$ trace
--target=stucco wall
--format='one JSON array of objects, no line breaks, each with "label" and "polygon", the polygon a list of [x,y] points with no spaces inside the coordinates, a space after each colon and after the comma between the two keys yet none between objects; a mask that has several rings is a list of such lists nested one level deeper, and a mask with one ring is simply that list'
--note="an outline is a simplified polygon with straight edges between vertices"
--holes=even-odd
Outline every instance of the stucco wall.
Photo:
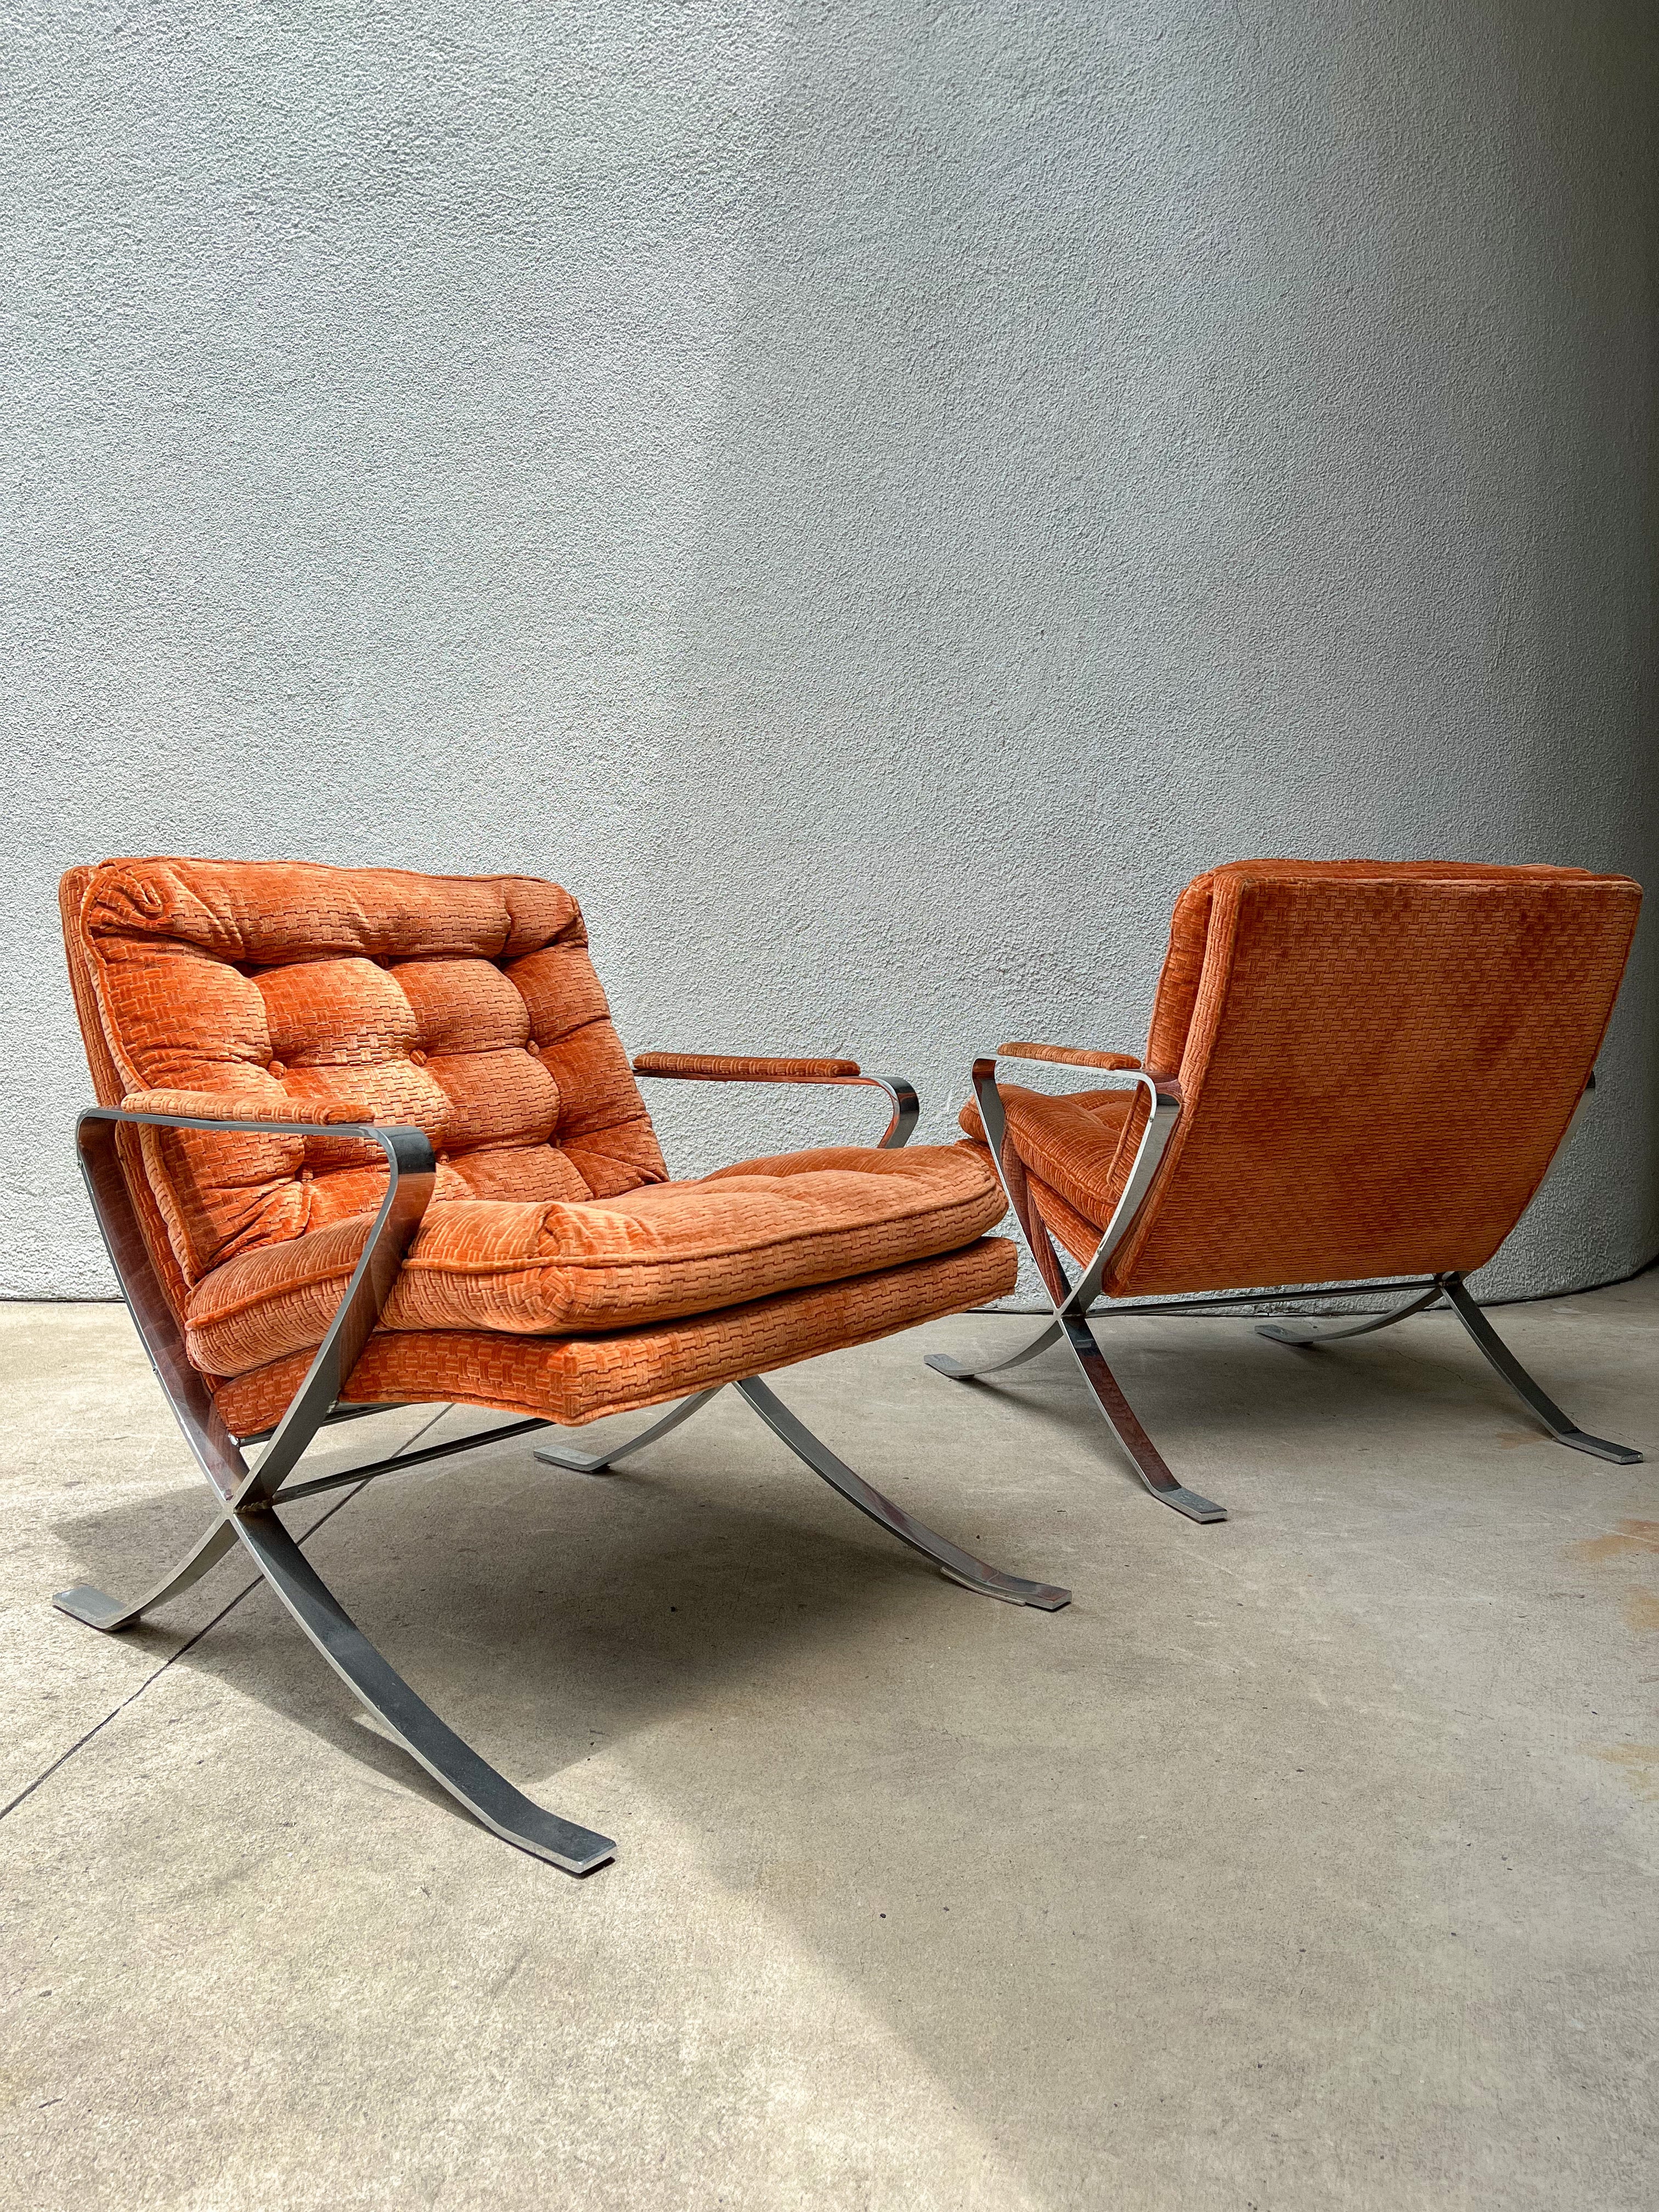
[{"label": "stucco wall", "polygon": [[[1206,862],[1257,852],[1558,859],[1654,878],[1652,179],[1644,155],[1659,33],[1646,5],[1212,0],[500,6],[37,5],[13,10],[0,118],[10,240],[3,678],[13,939],[5,968],[5,1291],[32,1295],[108,1291],[69,1149],[85,1081],[55,938],[53,879],[75,860],[170,849],[553,874],[580,891],[624,1033],[636,1045],[846,1051],[915,1078],[941,1134],[974,1047],[1018,1031],[1138,1046],[1173,892]],[[1659,1245],[1654,922],[1626,988],[1594,1110],[1490,1284],[1528,1291],[1626,1273]],[[654,1103],[679,1166],[854,1131],[875,1113],[858,1095],[662,1091]]]}]

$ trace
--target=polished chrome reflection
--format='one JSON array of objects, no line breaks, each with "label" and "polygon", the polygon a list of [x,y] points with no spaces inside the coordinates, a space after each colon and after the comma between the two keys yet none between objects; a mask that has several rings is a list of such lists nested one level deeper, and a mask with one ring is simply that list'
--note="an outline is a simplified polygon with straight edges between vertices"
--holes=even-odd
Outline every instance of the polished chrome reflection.
[{"label": "polished chrome reflection", "polygon": [[[758,1376],[738,1380],[733,1386],[769,1425],[812,1469],[855,1505],[904,1542],[933,1559],[948,1576],[975,1591],[1012,1602],[1055,1611],[1069,1601],[1070,1592],[1011,1576],[972,1557],[919,1522],[842,1462]],[[719,1394],[716,1388],[680,1402],[659,1420],[602,1455],[586,1455],[546,1445],[537,1449],[537,1459],[582,1474],[597,1474],[672,1431]]]},{"label": "polished chrome reflection", "polygon": [[857,1079],[884,1091],[891,1103],[892,1113],[888,1127],[878,1142],[878,1148],[896,1149],[905,1146],[916,1126],[921,1114],[917,1091],[902,1078],[865,1077]]},{"label": "polished chrome reflection", "polygon": [[78,1585],[55,1595],[52,1602],[58,1609],[88,1626],[108,1632],[135,1625],[148,1611],[172,1600],[198,1582],[235,1546],[235,1534],[229,1517],[225,1515],[210,1524],[187,1554],[164,1579],[139,1599],[124,1603],[91,1585]]},{"label": "polished chrome reflection", "polygon": [[903,1543],[931,1559],[951,1578],[978,1592],[1009,1602],[1054,1612],[1071,1601],[1069,1590],[1013,1577],[967,1553],[916,1520],[846,1466],[781,1401],[763,1381],[752,1377],[737,1382],[738,1392],[781,1439],[817,1474],[859,1509]]},{"label": "polished chrome reflection", "polygon": [[1419,1297],[1387,1314],[1371,1314],[1337,1329],[1326,1329],[1316,1322],[1260,1322],[1255,1336],[1270,1336],[1276,1345],[1293,1345],[1300,1352],[1387,1328],[1443,1298],[1516,1395],[1537,1415],[1556,1441],[1574,1451],[1588,1451],[1595,1460],[1612,1460],[1615,1467],[1639,1467],[1642,1455],[1629,1444],[1610,1444],[1604,1436],[1591,1436],[1576,1425],[1520,1363],[1471,1295],[1462,1274],[1439,1274]]},{"label": "polished chrome reflection", "polygon": [[[953,1379],[974,1380],[1018,1366],[1063,1337],[1099,1409],[1148,1489],[1176,1510],[1198,1522],[1222,1522],[1226,1510],[1180,1485],[1145,1431],[1103,1358],[1087,1318],[1110,1259],[1133,1224],[1166,1150],[1181,1109],[1178,1085],[1159,1082],[1142,1071],[1102,1071],[1152,1093],[1150,1116],[1127,1185],[1088,1266],[1074,1286],[1031,1199],[1024,1165],[1009,1135],[993,1057],[974,1063],[974,1087],[989,1146],[1008,1200],[1054,1310],[1055,1320],[1019,1351],[994,1361],[969,1364],[941,1353],[927,1355],[927,1365]],[[1313,1286],[1309,1295],[1334,1297],[1407,1289],[1418,1293],[1398,1309],[1328,1327],[1318,1322],[1275,1321],[1257,1324],[1257,1334],[1289,1346],[1310,1348],[1386,1329],[1446,1298],[1487,1359],[1562,1444],[1622,1465],[1640,1463],[1640,1451],[1588,1435],[1570,1421],[1498,1338],[1456,1272],[1423,1280]],[[1125,1306],[1129,1313],[1170,1313],[1248,1304],[1263,1293],[1241,1291],[1191,1301]]]},{"label": "polished chrome reflection", "polygon": [[[136,1601],[125,1602],[83,1584],[53,1601],[74,1618],[104,1631],[123,1628],[191,1585],[240,1540],[291,1614],[332,1667],[418,1762],[489,1830],[572,1873],[586,1873],[615,1854],[611,1839],[559,1819],[525,1798],[447,1727],[369,1645],[309,1565],[274,1510],[275,1504],[461,1450],[476,1449],[491,1438],[474,1437],[282,1490],[281,1486],[330,1413],[374,1328],[431,1194],[435,1168],[429,1140],[416,1128],[331,1124],[326,1134],[378,1144],[388,1159],[388,1188],[364,1251],[302,1383],[253,1468],[220,1417],[206,1383],[189,1361],[180,1326],[153,1269],[116,1149],[116,1130],[124,1123],[225,1132],[316,1136],[315,1124],[167,1115],[99,1107],[82,1115],[77,1132],[82,1167],[100,1231],[145,1348],[174,1414],[221,1505],[221,1516],[165,1582]],[[504,1436],[544,1425],[527,1421],[492,1433]]]},{"label": "polished chrome reflection", "polygon": [[575,1473],[594,1475],[609,1470],[615,1464],[678,1428],[717,1395],[721,1384],[680,1401],[649,1426],[598,1455],[586,1455],[558,1444],[544,1444],[536,1448],[534,1455],[538,1461]]},{"label": "polished chrome reflection", "polygon": [[1013,1353],[991,1360],[970,1364],[960,1361],[947,1353],[926,1354],[925,1364],[940,1373],[958,1380],[979,1379],[1025,1364],[1057,1343],[1061,1334],[1060,1323],[1057,1321],[1047,1324],[1034,1339]]},{"label": "polished chrome reflection", "polygon": [[1384,1330],[1436,1304],[1443,1294],[1437,1281],[1407,1304],[1381,1315],[1366,1316],[1347,1324],[1328,1328],[1317,1322],[1287,1321],[1256,1324],[1256,1334],[1290,1346],[1304,1347],[1334,1342]]},{"label": "polished chrome reflection", "polygon": [[270,1507],[257,1507],[232,1516],[235,1533],[296,1623],[356,1697],[384,1723],[402,1747],[478,1820],[500,1837],[574,1875],[586,1875],[616,1856],[613,1840],[556,1816],[526,1798],[447,1727],[392,1669],[333,1597]]},{"label": "polished chrome reflection", "polygon": [[[1300,1322],[1258,1324],[1256,1334],[1294,1348],[1308,1349],[1385,1329],[1437,1304],[1443,1295],[1486,1358],[1559,1442],[1568,1447],[1622,1466],[1643,1463],[1641,1451],[1592,1436],[1578,1428],[1522,1365],[1494,1330],[1482,1309],[1471,1295],[1461,1273],[1453,1272],[1435,1278],[1420,1296],[1400,1308],[1334,1328]],[[1358,1285],[1347,1287],[1358,1292],[1369,1286]]]},{"label": "polished chrome reflection", "polygon": [[1103,1357],[1087,1320],[1077,1314],[1067,1314],[1063,1323],[1066,1340],[1097,1407],[1151,1494],[1185,1516],[1204,1525],[1226,1520],[1226,1509],[1181,1483],[1148,1436]]},{"label": "polished chrome reflection", "polygon": [[1562,1444],[1619,1465],[1642,1464],[1644,1455],[1639,1450],[1592,1436],[1577,1427],[1526,1370],[1492,1328],[1481,1309],[1469,1293],[1460,1273],[1443,1276],[1439,1284],[1462,1324],[1491,1364]]},{"label": "polished chrome reflection", "polygon": [[975,1061],[972,1079],[987,1139],[1012,1210],[1054,1310],[1054,1319],[1034,1340],[1009,1358],[987,1364],[969,1364],[939,1354],[927,1355],[927,1364],[954,1379],[971,1380],[1023,1364],[1058,1340],[1064,1341],[1096,1405],[1148,1492],[1185,1516],[1206,1524],[1226,1520],[1226,1509],[1181,1484],[1152,1442],[1103,1357],[1087,1318],[1110,1260],[1130,1230],[1156,1176],[1178,1121],[1182,1103],[1178,1086],[1138,1070],[1102,1071],[1113,1079],[1130,1083],[1148,1095],[1148,1114],[1127,1181],[1089,1263],[1074,1286],[1034,1203],[1023,1163],[1008,1132],[993,1056]]}]

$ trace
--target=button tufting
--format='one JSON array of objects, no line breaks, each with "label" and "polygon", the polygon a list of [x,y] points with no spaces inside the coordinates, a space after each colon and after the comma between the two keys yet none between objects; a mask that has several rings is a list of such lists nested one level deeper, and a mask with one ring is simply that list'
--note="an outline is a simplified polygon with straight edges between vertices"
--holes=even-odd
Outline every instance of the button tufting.
[{"label": "button tufting", "polygon": [[422,1049],[416,1048],[410,1053],[410,1058],[412,1063],[418,1066],[424,1066],[427,1061],[427,1054]]},{"label": "button tufting", "polygon": [[273,1077],[281,1079],[287,1072],[285,1064],[278,1060],[273,1060],[268,1063],[267,1072]]}]

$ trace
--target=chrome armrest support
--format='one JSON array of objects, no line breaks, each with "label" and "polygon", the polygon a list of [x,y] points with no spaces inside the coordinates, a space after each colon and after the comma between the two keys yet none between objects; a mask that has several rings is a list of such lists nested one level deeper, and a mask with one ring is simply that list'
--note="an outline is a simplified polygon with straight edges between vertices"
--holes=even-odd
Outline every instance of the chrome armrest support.
[{"label": "chrome armrest support", "polygon": [[[1057,1319],[1084,1316],[1097,1294],[1107,1267],[1136,1218],[1173,1134],[1182,1106],[1179,1085],[1174,1079],[1157,1077],[1141,1069],[1115,1068],[1100,1072],[1146,1091],[1151,1109],[1128,1178],[1095,1252],[1078,1284],[1072,1285],[1030,1198],[1024,1165],[1007,1131],[1006,1111],[996,1079],[996,1057],[976,1058],[973,1069],[974,1089],[987,1137],[1003,1186],[1055,1307]],[[1043,1060],[1046,1064],[1075,1067],[1075,1061],[1054,1060],[1027,1048],[1018,1057]]]},{"label": "chrome armrest support", "polygon": [[[233,1119],[96,1107],[80,1115],[76,1134],[80,1164],[103,1239],[148,1355],[196,1456],[216,1492],[233,1511],[269,1504],[334,1405],[375,1325],[431,1197],[436,1168],[431,1143],[423,1132],[412,1127]],[[154,1269],[138,1224],[116,1148],[116,1130],[125,1124],[206,1132],[354,1139],[380,1146],[389,1164],[388,1188],[363,1251],[307,1375],[252,1471],[220,1415],[205,1380],[189,1361],[182,1332]]]},{"label": "chrome armrest support", "polygon": [[876,1148],[897,1149],[906,1145],[920,1118],[919,1095],[906,1079],[875,1076],[860,1072],[851,1075],[803,1077],[794,1076],[706,1074],[636,1066],[634,1073],[644,1079],[780,1084],[808,1087],[874,1087],[885,1094],[892,1109],[886,1129],[877,1141]]}]

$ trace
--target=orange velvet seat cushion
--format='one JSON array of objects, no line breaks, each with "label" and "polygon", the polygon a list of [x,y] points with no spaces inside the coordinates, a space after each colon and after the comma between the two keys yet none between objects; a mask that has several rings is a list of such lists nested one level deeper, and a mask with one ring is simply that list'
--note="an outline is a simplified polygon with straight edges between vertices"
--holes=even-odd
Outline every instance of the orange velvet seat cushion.
[{"label": "orange velvet seat cushion", "polygon": [[[695,1182],[645,1184],[611,1197],[574,1201],[457,1199],[429,1208],[383,1314],[389,1330],[489,1329],[519,1334],[605,1333],[706,1312],[800,1288],[866,1275],[963,1247],[995,1224],[1004,1205],[984,1152],[961,1145],[891,1151],[833,1146],[741,1164]],[[213,1269],[191,1292],[185,1315],[191,1357],[207,1373],[234,1376],[319,1341],[362,1249],[373,1216],[357,1218],[245,1253]]]},{"label": "orange velvet seat cushion", "polygon": [[[607,1413],[635,1410],[884,1335],[1005,1296],[1016,1285],[1016,1250],[1006,1238],[983,1238],[959,1250],[836,1283],[781,1293],[736,1307],[611,1334],[560,1338],[475,1330],[380,1330],[371,1337],[343,1393],[349,1402],[464,1403],[518,1412],[578,1426]],[[279,1419],[305,1376],[310,1353],[301,1350],[223,1383],[215,1391],[217,1407],[233,1433],[244,1437],[267,1429]]]},{"label": "orange velvet seat cushion", "polygon": [[[1072,1209],[1096,1224],[1096,1244],[1127,1182],[1146,1118],[1145,1092],[1140,1086],[1050,1096],[1017,1085],[999,1085],[1011,1137],[1029,1173],[1061,1194]],[[971,1139],[984,1143],[983,1126],[976,1103],[970,1101],[961,1111],[959,1124]]]}]

